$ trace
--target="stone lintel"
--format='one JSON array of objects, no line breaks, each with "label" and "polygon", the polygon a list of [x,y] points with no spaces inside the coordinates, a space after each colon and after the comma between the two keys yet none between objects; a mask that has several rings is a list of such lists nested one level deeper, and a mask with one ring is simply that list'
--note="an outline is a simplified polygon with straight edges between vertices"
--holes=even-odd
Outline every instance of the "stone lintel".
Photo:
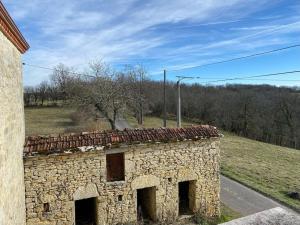
[{"label": "stone lintel", "polygon": [[88,199],[89,198],[98,197],[99,195],[96,184],[91,183],[89,184],[88,184],[84,187],[79,187],[75,192],[73,195],[73,199],[76,200]]},{"label": "stone lintel", "polygon": [[158,187],[160,185],[160,181],[159,178],[153,175],[143,175],[136,178],[132,181],[131,186],[133,190],[146,188],[150,187],[154,187],[154,186]]}]

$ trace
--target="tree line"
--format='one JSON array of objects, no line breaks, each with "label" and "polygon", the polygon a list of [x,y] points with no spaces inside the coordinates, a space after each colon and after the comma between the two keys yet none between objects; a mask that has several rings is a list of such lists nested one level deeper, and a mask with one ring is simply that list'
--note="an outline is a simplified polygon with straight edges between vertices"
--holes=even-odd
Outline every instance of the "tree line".
[{"label": "tree line", "polygon": [[[296,87],[279,87],[267,85],[238,85],[206,86],[198,84],[181,84],[182,114],[184,119],[201,123],[214,125],[223,130],[232,132],[252,139],[289,147],[300,149],[300,89]],[[25,87],[24,100],[26,106],[32,106],[48,104],[52,105],[63,104],[70,104],[77,107],[90,109],[92,107],[109,121],[111,128],[115,129],[116,118],[130,112],[142,124],[143,115],[149,115],[161,117],[163,113],[163,82],[148,79],[146,70],[141,67],[135,67],[127,66],[123,71],[115,71],[102,62],[93,62],[84,73],[79,74],[71,68],[61,65],[57,66],[50,78],[50,82],[42,82],[38,87]],[[166,82],[166,99],[168,118],[176,118],[177,91],[175,82]]]},{"label": "tree line", "polygon": [[[267,85],[236,85],[214,86],[205,86],[197,84],[187,85],[183,84],[181,87],[182,110],[182,114],[184,118],[202,123],[214,125],[223,130],[233,132],[239,135],[253,139],[284,146],[300,149],[300,90],[296,88],[279,87]],[[148,90],[147,97],[149,98],[151,113],[157,116],[162,115],[163,110],[162,106],[163,100],[160,96],[163,94],[162,87],[163,83],[149,81],[145,90]],[[176,92],[175,83],[168,83],[167,88],[167,106],[168,112],[172,115],[176,113]]]}]

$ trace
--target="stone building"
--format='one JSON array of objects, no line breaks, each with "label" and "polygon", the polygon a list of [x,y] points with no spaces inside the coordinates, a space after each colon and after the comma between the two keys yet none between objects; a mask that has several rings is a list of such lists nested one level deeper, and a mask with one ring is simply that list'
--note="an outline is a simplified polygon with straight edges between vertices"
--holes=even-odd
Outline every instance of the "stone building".
[{"label": "stone building", "polygon": [[21,54],[25,52],[29,47],[19,30],[0,1],[0,104],[1,102],[0,110],[0,225],[25,225],[25,195],[23,174],[23,163],[22,156],[24,140],[25,140],[24,127],[23,87],[22,82],[22,67]]},{"label": "stone building", "polygon": [[175,220],[179,215],[191,214],[199,211],[207,216],[219,216],[219,181],[219,134],[216,128],[209,126],[197,126],[188,128],[174,129],[169,128],[134,130],[112,131],[66,135],[55,137],[29,137],[26,141],[24,152],[25,182],[26,192],[26,209],[27,225],[70,225],[89,224],[106,225],[130,222],[135,222],[142,219],[156,221]]}]

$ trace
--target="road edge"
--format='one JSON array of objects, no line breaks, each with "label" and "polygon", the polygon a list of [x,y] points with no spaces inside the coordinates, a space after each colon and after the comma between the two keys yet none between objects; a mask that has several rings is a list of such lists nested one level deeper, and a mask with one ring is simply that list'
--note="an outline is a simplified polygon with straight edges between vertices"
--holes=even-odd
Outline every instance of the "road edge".
[{"label": "road edge", "polygon": [[288,208],[296,212],[296,213],[300,213],[300,209],[299,209],[284,202],[280,200],[275,198],[269,194],[262,191],[256,188],[251,186],[246,183],[235,178],[229,175],[225,174],[222,172],[220,172],[221,175],[230,179],[246,187],[263,195],[266,197],[267,197],[278,203],[283,205]]}]

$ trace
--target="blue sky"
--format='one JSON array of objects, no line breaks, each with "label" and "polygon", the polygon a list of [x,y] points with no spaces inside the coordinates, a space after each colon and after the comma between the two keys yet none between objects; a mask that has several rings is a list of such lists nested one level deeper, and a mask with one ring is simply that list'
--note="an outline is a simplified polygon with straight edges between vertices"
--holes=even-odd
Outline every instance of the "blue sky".
[{"label": "blue sky", "polygon": [[[300,47],[273,54],[250,59],[194,69],[175,70],[278,48],[300,43],[300,1],[296,0],[176,0],[169,1],[155,0],[48,0],[2,0],[31,46],[30,50],[23,57],[24,62],[35,65],[53,67],[60,63],[73,67],[80,71],[87,67],[89,62],[102,59],[118,70],[125,64],[137,65],[141,64],[148,70],[150,78],[158,80],[162,79],[162,69],[168,69],[168,79],[175,80],[176,75],[198,76],[210,79],[203,79],[198,81],[204,84],[214,79],[235,77],[294,70],[300,70]],[[48,78],[50,71],[34,68],[24,67],[24,85],[34,85]],[[300,85],[299,81],[286,82],[281,80],[300,80],[300,74],[271,77],[267,79],[276,79],[280,81],[258,80],[237,81],[236,83],[266,83],[276,85]]]}]

